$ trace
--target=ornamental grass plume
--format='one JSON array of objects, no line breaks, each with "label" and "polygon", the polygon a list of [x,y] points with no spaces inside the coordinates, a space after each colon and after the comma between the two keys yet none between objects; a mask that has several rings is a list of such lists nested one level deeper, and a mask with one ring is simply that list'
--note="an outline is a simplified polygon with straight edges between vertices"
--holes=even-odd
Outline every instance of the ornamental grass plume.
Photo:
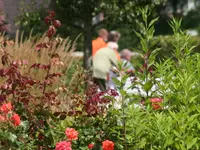
[{"label": "ornamental grass plume", "polygon": [[[70,99],[70,95],[72,95],[72,89],[71,85],[80,85],[80,80],[82,80],[82,77],[78,76],[81,72],[81,70],[77,70],[73,72],[73,77],[71,77],[71,73],[68,73],[74,68],[74,64],[79,63],[81,58],[74,57],[72,54],[76,48],[76,40],[72,43],[69,38],[64,39],[55,36],[50,38],[46,36],[47,32],[42,36],[38,36],[32,37],[31,32],[29,38],[24,39],[23,32],[16,31],[16,35],[15,40],[11,40],[3,34],[0,34],[0,56],[2,59],[2,63],[0,63],[0,72],[8,69],[12,66],[17,66],[17,71],[19,71],[21,77],[25,77],[30,79],[35,83],[43,83],[47,85],[45,90],[41,90],[40,84],[36,89],[32,84],[28,87],[31,95],[34,95],[34,97],[41,97],[41,92],[54,91],[57,93],[62,93],[56,96],[56,101],[59,101],[60,105],[52,100],[47,102],[55,103],[49,105],[45,101],[45,107],[51,107],[52,112],[67,112],[71,107],[73,103],[73,99]],[[48,24],[48,18],[50,18],[51,24],[57,28],[61,26],[61,24],[58,20],[54,20],[55,12],[49,10],[49,16],[45,20]],[[7,83],[8,76],[0,79],[0,87],[4,90],[12,90],[12,84]],[[12,98],[12,94],[8,95],[0,95],[0,103],[8,99]],[[33,101],[38,105],[44,103],[39,100]],[[59,88],[67,89],[63,91],[58,91]],[[49,75],[54,75],[47,78],[47,71]],[[26,104],[27,107],[30,101],[32,104],[31,100]],[[68,82],[68,86],[66,85],[66,81]],[[49,67],[50,69],[46,68]]]},{"label": "ornamental grass plume", "polygon": [[67,128],[65,132],[66,135],[68,140],[71,141],[73,140],[77,140],[78,138],[78,132],[73,128]]}]

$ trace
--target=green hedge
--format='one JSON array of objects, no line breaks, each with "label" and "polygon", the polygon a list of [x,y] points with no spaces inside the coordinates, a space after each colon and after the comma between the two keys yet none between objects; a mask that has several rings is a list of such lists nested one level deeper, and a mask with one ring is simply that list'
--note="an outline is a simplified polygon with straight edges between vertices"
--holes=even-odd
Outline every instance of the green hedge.
[{"label": "green hedge", "polygon": [[[175,40],[175,37],[172,35],[168,35],[166,36],[159,36],[153,37],[155,38],[153,39],[157,41],[157,45],[156,43],[155,47],[160,48],[161,48],[161,49],[158,55],[159,58],[168,57],[172,56],[173,50],[172,40],[173,41]],[[196,45],[196,49],[195,47],[194,52],[198,52],[199,54],[200,50],[200,36],[194,36],[196,37],[191,37],[192,43],[192,45]]]}]

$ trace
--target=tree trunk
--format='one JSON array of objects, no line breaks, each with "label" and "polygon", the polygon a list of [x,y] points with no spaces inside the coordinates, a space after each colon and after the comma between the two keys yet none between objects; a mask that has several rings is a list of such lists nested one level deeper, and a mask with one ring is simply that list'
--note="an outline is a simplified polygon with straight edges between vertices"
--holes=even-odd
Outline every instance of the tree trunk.
[{"label": "tree trunk", "polygon": [[88,70],[89,68],[89,64],[88,60],[91,55],[92,47],[92,33],[91,29],[92,31],[92,26],[87,25],[84,29],[84,61],[83,63],[84,69]]},{"label": "tree trunk", "polygon": [[88,60],[91,55],[92,49],[92,15],[90,7],[88,4],[85,4],[84,10],[85,8],[84,21],[84,33],[83,31],[84,35],[84,61],[83,65],[84,69],[88,70],[89,69],[89,65]]}]

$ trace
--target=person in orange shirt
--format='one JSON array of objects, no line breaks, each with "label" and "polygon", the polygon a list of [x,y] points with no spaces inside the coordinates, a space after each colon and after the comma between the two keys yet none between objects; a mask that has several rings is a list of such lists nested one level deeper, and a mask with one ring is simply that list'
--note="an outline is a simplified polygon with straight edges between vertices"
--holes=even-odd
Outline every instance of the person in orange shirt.
[{"label": "person in orange shirt", "polygon": [[92,41],[92,56],[96,55],[95,54],[98,50],[107,46],[107,43],[106,42],[108,38],[108,31],[107,30],[102,28],[103,29],[100,29],[98,33],[99,37]]},{"label": "person in orange shirt", "polygon": [[[115,31],[111,31],[108,36],[108,41],[109,45],[112,44],[116,44],[119,45],[117,44],[121,36],[121,34],[119,32]],[[120,55],[118,51],[118,46],[112,50],[116,51],[115,52],[117,56],[118,60],[120,60]]]}]

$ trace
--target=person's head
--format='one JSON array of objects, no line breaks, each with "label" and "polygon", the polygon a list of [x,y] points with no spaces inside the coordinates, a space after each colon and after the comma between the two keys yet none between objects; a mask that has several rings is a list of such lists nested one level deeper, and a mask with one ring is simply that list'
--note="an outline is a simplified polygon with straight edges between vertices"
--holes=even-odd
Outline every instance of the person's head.
[{"label": "person's head", "polygon": [[115,31],[111,31],[109,34],[108,39],[108,41],[114,42],[118,42],[121,36],[119,32]]},{"label": "person's head", "polygon": [[130,61],[132,56],[132,52],[129,50],[127,49],[123,49],[125,50],[122,50],[120,54],[121,54],[121,58],[126,60],[129,61]]},{"label": "person's head", "polygon": [[103,38],[104,41],[107,41],[108,39],[108,31],[105,29],[103,28],[99,30],[98,35],[99,37]]},{"label": "person's head", "polygon": [[107,44],[107,48],[108,47],[114,50],[118,50],[118,44],[115,42],[108,42]]}]

